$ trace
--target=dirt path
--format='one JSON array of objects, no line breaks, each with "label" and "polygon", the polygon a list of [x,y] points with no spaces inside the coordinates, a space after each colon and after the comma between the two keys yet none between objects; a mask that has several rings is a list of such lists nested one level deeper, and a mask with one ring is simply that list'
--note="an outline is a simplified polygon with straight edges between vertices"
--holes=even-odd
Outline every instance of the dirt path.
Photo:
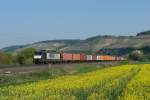
[{"label": "dirt path", "polygon": [[[7,67],[2,66],[2,68],[0,65],[0,74],[19,74],[30,73],[39,71],[48,69],[52,67],[66,67],[64,66],[69,67],[67,66],[72,67],[79,65],[81,63],[75,63],[73,64],[59,64],[47,65],[49,64],[45,65],[35,65],[21,66],[5,66]],[[110,65],[108,64],[113,65],[117,63],[115,62],[101,62],[97,63],[85,63],[85,65],[93,64],[98,65]]]},{"label": "dirt path", "polygon": [[46,65],[35,65],[31,66],[22,66],[18,67],[20,66],[15,67],[13,66],[14,67],[4,68],[0,68],[0,74],[8,74],[21,73],[19,74],[23,73],[21,74],[25,73],[29,73],[38,71],[46,69],[48,69],[48,66]]}]

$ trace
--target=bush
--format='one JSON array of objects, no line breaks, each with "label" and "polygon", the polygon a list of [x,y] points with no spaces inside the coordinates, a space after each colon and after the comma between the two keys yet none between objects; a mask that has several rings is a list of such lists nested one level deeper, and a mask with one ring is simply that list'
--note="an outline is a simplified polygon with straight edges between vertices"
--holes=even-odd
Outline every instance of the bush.
[{"label": "bush", "polygon": [[21,64],[25,64],[25,58],[23,54],[18,54],[17,57],[17,61],[16,59],[17,63]]},{"label": "bush", "polygon": [[11,54],[9,53],[7,53],[0,51],[0,63],[1,65],[6,64],[12,64],[13,62],[13,58]]},{"label": "bush", "polygon": [[146,54],[146,58],[149,62],[150,60],[150,54]]},{"label": "bush", "polygon": [[31,64],[33,62],[32,59],[33,55],[35,51],[35,49],[33,48],[27,48],[25,49],[18,54],[17,57],[17,62],[20,64]]},{"label": "bush", "polygon": [[33,55],[35,51],[35,49],[33,48],[27,48],[23,50],[22,51],[15,55],[11,54],[13,53],[8,53],[0,51],[0,65],[4,65],[17,64],[32,64],[33,61],[32,60]]},{"label": "bush", "polygon": [[142,61],[146,59],[142,51],[138,50],[136,50],[134,51],[129,54],[129,59],[138,61]]}]

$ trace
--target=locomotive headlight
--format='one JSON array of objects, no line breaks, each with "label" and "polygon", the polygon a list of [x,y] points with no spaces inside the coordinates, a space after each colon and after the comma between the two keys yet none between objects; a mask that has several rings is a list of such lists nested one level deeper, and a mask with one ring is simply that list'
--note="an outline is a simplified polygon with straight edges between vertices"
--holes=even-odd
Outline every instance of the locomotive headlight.
[{"label": "locomotive headlight", "polygon": [[32,58],[37,59],[41,59],[43,57],[40,55],[34,55],[34,57]]}]

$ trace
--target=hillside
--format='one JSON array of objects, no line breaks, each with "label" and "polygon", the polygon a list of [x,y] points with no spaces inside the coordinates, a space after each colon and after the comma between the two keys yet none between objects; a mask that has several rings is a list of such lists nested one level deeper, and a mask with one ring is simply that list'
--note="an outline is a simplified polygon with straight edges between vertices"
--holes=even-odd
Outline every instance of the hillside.
[{"label": "hillside", "polygon": [[22,48],[26,47],[26,45],[15,45],[13,46],[2,48],[2,51],[11,52],[16,50]]},{"label": "hillside", "polygon": [[137,36],[150,35],[150,30],[146,31],[138,33],[137,32]]},{"label": "hillside", "polygon": [[88,38],[84,40],[50,40],[38,42],[21,46],[12,46],[1,49],[4,51],[19,51],[25,48],[32,47],[38,49],[36,50],[45,49],[53,50],[66,51],[97,51],[104,48],[110,48],[108,49],[119,48],[139,48],[145,46],[150,46],[150,31],[147,31],[139,33],[135,36],[102,36],[97,36]]}]

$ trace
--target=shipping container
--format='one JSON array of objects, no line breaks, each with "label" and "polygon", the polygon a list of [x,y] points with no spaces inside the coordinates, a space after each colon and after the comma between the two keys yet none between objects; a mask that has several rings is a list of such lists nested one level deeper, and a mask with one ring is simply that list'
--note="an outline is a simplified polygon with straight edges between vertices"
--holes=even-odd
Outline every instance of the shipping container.
[{"label": "shipping container", "polygon": [[121,57],[117,57],[117,60],[125,60],[125,58]]},{"label": "shipping container", "polygon": [[92,59],[93,61],[97,60],[97,56],[96,55],[92,55]]},{"label": "shipping container", "polygon": [[119,62],[120,58],[121,57],[116,57],[116,61],[117,59]]},{"label": "shipping container", "polygon": [[103,62],[104,61],[108,60],[108,57],[105,55],[101,55],[100,58]]},{"label": "shipping container", "polygon": [[92,55],[87,55],[87,61],[91,61],[92,59]]},{"label": "shipping container", "polygon": [[68,61],[69,60],[73,60],[73,54],[69,53],[63,53],[63,60]]},{"label": "shipping container", "polygon": [[113,61],[116,60],[114,56],[112,58]]},{"label": "shipping container", "polygon": [[100,58],[100,60],[104,60],[103,55],[101,55]]},{"label": "shipping container", "polygon": [[80,54],[72,54],[73,56],[73,60],[75,60],[79,61],[81,57],[80,58]]},{"label": "shipping container", "polygon": [[46,59],[51,60],[60,60],[60,54],[58,53],[59,54],[55,53],[47,53],[46,55]]},{"label": "shipping container", "polygon": [[110,56],[110,60],[112,61],[113,60],[113,56]]},{"label": "shipping container", "polygon": [[109,61],[113,60],[113,57],[112,56],[106,56],[107,58],[105,59]]},{"label": "shipping container", "polygon": [[125,58],[123,57],[121,57],[121,60],[125,60]]},{"label": "shipping container", "polygon": [[97,60],[101,60],[99,55],[98,57],[97,55]]},{"label": "shipping container", "polygon": [[87,55],[83,53],[81,53],[80,56],[81,61],[86,61],[87,59]]},{"label": "shipping container", "polygon": [[115,57],[115,60],[117,60],[117,57]]},{"label": "shipping container", "polygon": [[106,58],[107,62],[109,60],[111,60],[111,56],[108,56],[107,54]]}]

